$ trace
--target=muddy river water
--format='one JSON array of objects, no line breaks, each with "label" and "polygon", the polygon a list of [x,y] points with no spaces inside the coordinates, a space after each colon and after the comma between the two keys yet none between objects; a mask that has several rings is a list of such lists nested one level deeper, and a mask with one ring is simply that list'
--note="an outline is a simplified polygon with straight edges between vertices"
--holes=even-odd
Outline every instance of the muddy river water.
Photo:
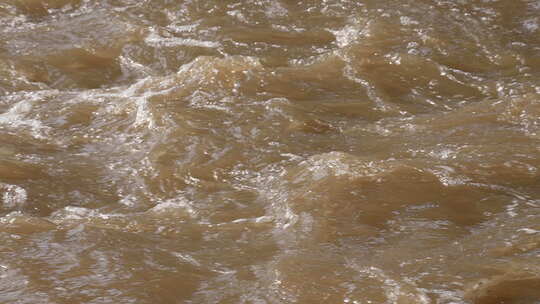
[{"label": "muddy river water", "polygon": [[536,0],[184,0],[4,0],[0,2],[0,304],[149,303],[246,303],[260,304],[302,303],[406,304],[540,304],[540,1]]}]

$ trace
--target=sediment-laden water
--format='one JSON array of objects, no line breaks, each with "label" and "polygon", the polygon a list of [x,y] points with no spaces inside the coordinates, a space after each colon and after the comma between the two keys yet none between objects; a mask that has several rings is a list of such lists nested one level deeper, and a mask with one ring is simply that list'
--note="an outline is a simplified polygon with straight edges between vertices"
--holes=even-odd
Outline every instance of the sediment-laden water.
[{"label": "sediment-laden water", "polygon": [[57,304],[90,303],[261,303],[518,304],[540,303],[540,0],[363,0],[154,1],[126,0],[6,0],[0,2],[0,303]]}]

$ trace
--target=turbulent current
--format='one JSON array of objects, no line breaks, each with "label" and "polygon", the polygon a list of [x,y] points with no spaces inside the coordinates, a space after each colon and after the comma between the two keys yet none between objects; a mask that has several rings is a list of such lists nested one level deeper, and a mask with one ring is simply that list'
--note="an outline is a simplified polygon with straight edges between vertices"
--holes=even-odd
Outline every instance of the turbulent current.
[{"label": "turbulent current", "polygon": [[540,304],[540,0],[184,0],[4,0],[0,2],[0,304],[148,303],[359,304]]}]

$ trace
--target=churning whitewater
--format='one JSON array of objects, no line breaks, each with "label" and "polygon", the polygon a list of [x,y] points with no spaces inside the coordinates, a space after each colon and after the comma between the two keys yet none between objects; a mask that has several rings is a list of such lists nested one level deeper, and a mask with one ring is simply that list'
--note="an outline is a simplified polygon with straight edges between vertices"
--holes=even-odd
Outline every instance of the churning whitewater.
[{"label": "churning whitewater", "polygon": [[142,303],[365,304],[532,304],[540,301],[540,0],[306,0],[208,1],[132,0],[6,0],[0,2],[0,304]]}]

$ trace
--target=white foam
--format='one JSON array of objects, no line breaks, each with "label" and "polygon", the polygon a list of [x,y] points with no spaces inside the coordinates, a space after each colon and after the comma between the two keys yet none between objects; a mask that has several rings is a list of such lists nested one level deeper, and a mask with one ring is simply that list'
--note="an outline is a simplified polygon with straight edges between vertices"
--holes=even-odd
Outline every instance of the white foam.
[{"label": "white foam", "polygon": [[82,220],[95,219],[97,218],[107,220],[113,218],[123,217],[125,215],[119,214],[108,214],[100,213],[99,211],[87,208],[75,206],[67,206],[55,212],[51,216],[51,220],[56,223],[61,222],[68,220]]},{"label": "white foam", "polygon": [[23,100],[14,104],[9,110],[2,114],[0,114],[0,125],[5,125],[11,128],[17,129],[21,128],[25,128],[30,129],[31,135],[36,138],[40,139],[47,138],[45,133],[48,129],[39,120],[28,118],[27,117],[32,110],[33,106],[33,102],[28,100]]},{"label": "white foam", "polygon": [[332,32],[336,38],[336,42],[338,46],[338,47],[343,48],[349,45],[353,42],[357,40],[360,35],[362,31],[362,29],[355,25],[348,25],[346,26],[340,30],[336,31],[332,31]]},{"label": "white foam", "polygon": [[189,215],[193,217],[197,216],[198,212],[194,209],[190,201],[182,197],[175,197],[177,198],[170,199],[159,203],[148,211],[158,213],[166,213],[177,210],[182,210],[186,211]]},{"label": "white foam", "polygon": [[152,32],[146,37],[145,42],[152,46],[161,47],[168,47],[183,46],[198,47],[213,48],[217,48],[221,45],[217,42],[209,41],[197,40],[189,38],[169,37],[165,38],[160,36],[154,32]]},{"label": "white foam", "polygon": [[23,188],[16,185],[4,184],[0,184],[0,191],[3,191],[2,197],[3,205],[4,207],[10,209],[23,207],[22,206],[26,203],[27,199],[27,191]]}]

